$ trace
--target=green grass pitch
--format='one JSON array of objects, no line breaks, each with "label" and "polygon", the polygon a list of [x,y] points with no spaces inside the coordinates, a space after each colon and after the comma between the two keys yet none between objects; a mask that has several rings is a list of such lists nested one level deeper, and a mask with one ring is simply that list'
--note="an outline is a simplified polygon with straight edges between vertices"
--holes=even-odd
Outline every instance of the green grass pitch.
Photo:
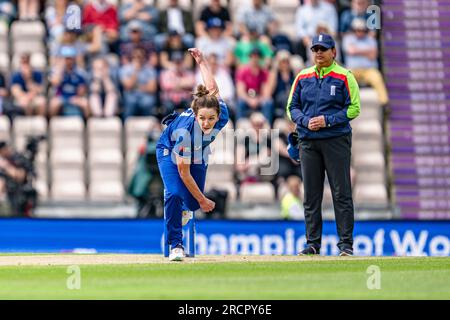
[{"label": "green grass pitch", "polygon": [[[329,260],[321,257],[305,259],[299,257],[299,261],[254,261],[234,262],[173,263],[80,265],[80,289],[68,289],[67,284],[69,278],[68,267],[60,265],[40,266],[0,266],[0,299],[189,299],[348,299],[450,299],[450,258],[413,257],[397,258],[351,258]],[[372,264],[380,269],[380,289],[368,290],[367,283],[370,276],[366,271]]]}]

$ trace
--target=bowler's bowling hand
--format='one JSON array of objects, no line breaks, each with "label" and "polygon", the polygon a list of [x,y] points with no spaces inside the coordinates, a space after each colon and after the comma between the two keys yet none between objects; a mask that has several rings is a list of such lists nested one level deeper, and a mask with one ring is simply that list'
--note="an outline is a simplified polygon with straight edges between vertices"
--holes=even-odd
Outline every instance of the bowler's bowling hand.
[{"label": "bowler's bowling hand", "polygon": [[192,56],[195,60],[197,64],[200,64],[204,61],[204,57],[201,51],[197,48],[189,48],[188,51]]},{"label": "bowler's bowling hand", "polygon": [[212,211],[215,207],[215,202],[205,197],[204,198],[204,199],[199,203],[201,208],[204,212],[208,212]]}]

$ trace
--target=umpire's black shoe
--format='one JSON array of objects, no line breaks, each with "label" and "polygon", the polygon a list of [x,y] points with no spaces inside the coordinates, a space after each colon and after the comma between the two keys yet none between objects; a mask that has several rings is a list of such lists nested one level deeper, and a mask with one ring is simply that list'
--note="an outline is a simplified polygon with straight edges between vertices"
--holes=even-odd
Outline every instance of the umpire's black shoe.
[{"label": "umpire's black shoe", "polygon": [[320,249],[317,249],[312,246],[308,246],[308,247],[298,253],[298,255],[302,256],[303,255],[319,255],[320,253]]},{"label": "umpire's black shoe", "polygon": [[339,254],[339,256],[353,256],[353,250],[351,249],[343,249],[345,250],[341,250]]}]

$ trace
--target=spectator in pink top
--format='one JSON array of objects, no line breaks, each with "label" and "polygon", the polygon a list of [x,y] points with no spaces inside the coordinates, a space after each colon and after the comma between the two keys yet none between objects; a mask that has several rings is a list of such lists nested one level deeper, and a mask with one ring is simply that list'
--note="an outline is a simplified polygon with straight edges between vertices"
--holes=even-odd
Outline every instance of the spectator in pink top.
[{"label": "spectator in pink top", "polygon": [[272,123],[274,108],[270,87],[268,82],[269,72],[261,67],[259,62],[261,57],[261,52],[258,48],[254,48],[250,55],[250,60],[249,64],[242,67],[237,70],[236,79],[238,100],[237,113],[236,115],[237,119],[248,117],[255,111],[261,111],[269,123],[270,125]]}]

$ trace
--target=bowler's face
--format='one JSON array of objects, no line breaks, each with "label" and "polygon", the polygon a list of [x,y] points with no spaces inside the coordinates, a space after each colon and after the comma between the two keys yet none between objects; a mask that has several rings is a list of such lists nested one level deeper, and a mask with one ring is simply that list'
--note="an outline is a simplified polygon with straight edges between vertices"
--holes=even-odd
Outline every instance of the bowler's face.
[{"label": "bowler's face", "polygon": [[212,131],[219,118],[217,113],[215,109],[209,108],[200,108],[196,117],[200,127],[204,134],[210,134]]}]

